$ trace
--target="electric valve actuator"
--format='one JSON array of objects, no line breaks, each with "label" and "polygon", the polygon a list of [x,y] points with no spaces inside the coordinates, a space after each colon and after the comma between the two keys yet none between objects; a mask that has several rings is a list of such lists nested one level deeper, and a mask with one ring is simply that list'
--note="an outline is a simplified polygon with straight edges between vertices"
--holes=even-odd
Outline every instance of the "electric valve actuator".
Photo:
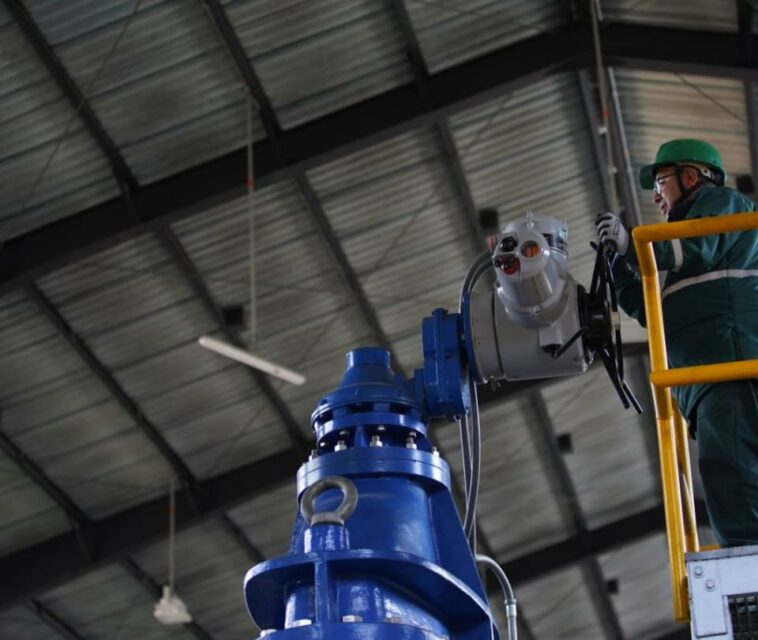
[{"label": "electric valve actuator", "polygon": [[[464,300],[464,322],[471,342],[475,375],[480,382],[502,379],[510,380],[531,379],[583,373],[592,361],[592,355],[579,338],[569,345],[570,339],[581,330],[580,288],[567,271],[567,229],[564,223],[553,218],[529,213],[525,219],[509,224],[494,242],[492,261],[496,276],[495,290],[472,292],[469,298]],[[561,358],[552,357],[560,351]]]}]

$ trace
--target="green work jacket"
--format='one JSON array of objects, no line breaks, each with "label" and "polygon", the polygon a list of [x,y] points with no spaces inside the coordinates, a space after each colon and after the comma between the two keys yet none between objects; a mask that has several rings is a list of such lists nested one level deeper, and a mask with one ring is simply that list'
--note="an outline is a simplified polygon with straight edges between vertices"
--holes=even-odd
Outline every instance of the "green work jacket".
[{"label": "green work jacket", "polygon": [[[662,291],[664,320],[669,364],[670,368],[758,358],[758,229],[696,238],[658,242],[653,245],[659,271],[667,271]],[[731,188],[706,185],[695,191],[685,204],[680,219],[690,219],[755,211],[756,203]],[[630,248],[621,263],[622,268],[614,268],[619,305],[642,325],[646,326],[643,294],[636,253],[630,239]],[[710,385],[692,385],[672,389],[682,414],[692,420],[696,403]]]}]

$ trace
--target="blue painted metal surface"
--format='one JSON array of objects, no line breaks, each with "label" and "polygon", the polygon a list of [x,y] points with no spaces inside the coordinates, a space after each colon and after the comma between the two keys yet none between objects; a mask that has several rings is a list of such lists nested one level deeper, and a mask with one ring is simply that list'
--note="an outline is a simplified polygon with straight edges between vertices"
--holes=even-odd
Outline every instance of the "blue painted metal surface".
[{"label": "blue painted metal surface", "polygon": [[[298,512],[288,556],[261,563],[250,569],[245,580],[245,596],[251,616],[271,640],[439,640],[443,639],[480,640],[499,638],[450,491],[450,470],[427,439],[429,417],[458,415],[468,410],[465,359],[459,316],[439,309],[423,324],[424,366],[410,381],[391,371],[388,352],[373,348],[359,349],[347,354],[347,369],[341,386],[322,399],[311,417],[319,451],[298,471],[297,486],[299,501],[306,490],[319,480],[339,476],[354,482],[359,497],[355,511],[343,525],[328,523],[308,524]],[[339,489],[329,488],[313,499],[314,512],[333,511],[343,498]]]}]

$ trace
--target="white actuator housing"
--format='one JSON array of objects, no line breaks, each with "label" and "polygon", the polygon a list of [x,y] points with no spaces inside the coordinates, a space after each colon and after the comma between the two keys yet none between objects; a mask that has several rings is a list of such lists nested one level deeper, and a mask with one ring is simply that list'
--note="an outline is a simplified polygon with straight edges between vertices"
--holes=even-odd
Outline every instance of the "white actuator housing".
[{"label": "white actuator housing", "polygon": [[555,218],[530,212],[525,217],[506,226],[494,242],[492,260],[497,280],[494,291],[473,292],[469,301],[469,326],[479,381],[504,378],[508,380],[529,379],[578,374],[585,371],[590,363],[581,339],[577,339],[558,359],[552,356],[581,329],[580,300],[581,290],[567,271],[567,228],[565,223]]}]

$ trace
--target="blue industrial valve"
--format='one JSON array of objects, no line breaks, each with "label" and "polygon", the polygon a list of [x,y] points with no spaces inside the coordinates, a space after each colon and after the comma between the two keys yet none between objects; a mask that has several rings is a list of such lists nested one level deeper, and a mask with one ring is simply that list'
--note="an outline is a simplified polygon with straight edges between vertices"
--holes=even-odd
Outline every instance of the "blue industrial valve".
[{"label": "blue industrial valve", "polygon": [[[607,256],[600,247],[589,293],[567,274],[567,228],[557,219],[531,214],[508,225],[493,243],[493,252],[485,252],[473,262],[463,281],[458,314],[437,308],[422,323],[423,366],[409,380],[392,371],[387,350],[363,347],[347,354],[347,367],[341,386],[321,399],[311,418],[317,448],[296,475],[299,506],[288,556],[257,564],[245,577],[247,608],[264,635],[274,640],[493,640],[499,638],[474,561],[486,562],[496,573],[506,595],[509,639],[516,640],[516,604],[509,582],[496,561],[473,552],[481,444],[475,384],[496,380],[531,379],[583,374],[597,355],[602,359],[624,404],[639,406],[624,381],[615,301],[607,297],[612,288]],[[466,506],[462,526],[452,498],[450,469],[427,438],[431,418],[457,419],[461,427]],[[478,279],[494,270],[496,284],[485,291],[474,291]]]},{"label": "blue industrial valve", "polygon": [[262,632],[273,640],[327,639],[426,640],[499,638],[450,491],[450,469],[427,439],[429,408],[449,401],[444,390],[451,372],[435,370],[427,390],[423,383],[426,366],[409,381],[391,371],[388,351],[366,347],[347,354],[347,368],[341,387],[321,400],[312,418],[319,451],[298,471],[297,486],[300,505],[288,556],[261,563],[249,570],[245,582],[246,605]]}]

